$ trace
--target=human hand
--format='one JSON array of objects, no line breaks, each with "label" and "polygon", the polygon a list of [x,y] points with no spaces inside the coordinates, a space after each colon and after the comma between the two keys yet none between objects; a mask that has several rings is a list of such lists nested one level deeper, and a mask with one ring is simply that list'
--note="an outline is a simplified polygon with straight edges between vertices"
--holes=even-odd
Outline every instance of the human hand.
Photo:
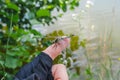
[{"label": "human hand", "polygon": [[50,56],[53,60],[66,48],[67,48],[67,47],[70,43],[70,38],[69,38],[65,36],[63,36],[62,39],[61,39],[57,41],[53,44],[43,51],[44,52]]}]

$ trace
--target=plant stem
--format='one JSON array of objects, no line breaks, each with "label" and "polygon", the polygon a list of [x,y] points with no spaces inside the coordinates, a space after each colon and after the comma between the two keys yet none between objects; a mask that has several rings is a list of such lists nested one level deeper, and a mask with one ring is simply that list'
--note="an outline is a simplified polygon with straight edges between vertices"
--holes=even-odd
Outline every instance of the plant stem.
[{"label": "plant stem", "polygon": [[[6,47],[6,51],[4,59],[4,63],[3,66],[5,66],[7,53],[8,51],[8,47],[10,39],[10,36],[12,32],[12,22],[13,18],[13,14],[12,12],[10,22],[10,26],[8,35]],[[3,80],[7,74],[6,75],[6,71],[4,67],[4,73]]]}]

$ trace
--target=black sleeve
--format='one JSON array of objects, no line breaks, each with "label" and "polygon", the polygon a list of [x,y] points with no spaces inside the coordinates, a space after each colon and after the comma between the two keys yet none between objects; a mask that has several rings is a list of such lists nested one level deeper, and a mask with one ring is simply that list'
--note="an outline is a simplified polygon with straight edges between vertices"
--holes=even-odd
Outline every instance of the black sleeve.
[{"label": "black sleeve", "polygon": [[15,75],[15,79],[13,80],[54,80],[52,74],[51,70],[52,66],[52,59],[46,54],[42,52],[33,60],[33,61],[27,64],[21,68],[19,72]]}]

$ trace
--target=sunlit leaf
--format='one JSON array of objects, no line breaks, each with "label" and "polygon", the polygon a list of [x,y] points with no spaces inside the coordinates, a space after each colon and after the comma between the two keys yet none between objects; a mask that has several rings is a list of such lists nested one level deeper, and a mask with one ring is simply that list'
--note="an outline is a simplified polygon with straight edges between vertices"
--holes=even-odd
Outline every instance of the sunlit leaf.
[{"label": "sunlit leaf", "polygon": [[84,40],[80,42],[80,46],[85,47],[86,47],[86,40]]},{"label": "sunlit leaf", "polygon": [[8,2],[7,7],[14,10],[19,11],[19,7],[15,4],[13,3],[9,3]]},{"label": "sunlit leaf", "polygon": [[10,3],[10,0],[5,0],[6,3]]},{"label": "sunlit leaf", "polygon": [[54,7],[54,5],[49,5],[48,4],[47,9],[53,9]]},{"label": "sunlit leaf", "polygon": [[67,11],[67,6],[65,2],[60,4],[61,9],[65,12]]},{"label": "sunlit leaf", "polygon": [[79,44],[78,43],[79,37],[77,36],[73,36],[71,39],[70,43],[70,47],[72,51],[74,51],[78,49],[79,48]]},{"label": "sunlit leaf", "polygon": [[50,17],[50,11],[45,9],[41,9],[36,12],[37,17]]},{"label": "sunlit leaf", "polygon": [[58,33],[60,36],[64,36],[64,34],[62,30],[59,30]]}]

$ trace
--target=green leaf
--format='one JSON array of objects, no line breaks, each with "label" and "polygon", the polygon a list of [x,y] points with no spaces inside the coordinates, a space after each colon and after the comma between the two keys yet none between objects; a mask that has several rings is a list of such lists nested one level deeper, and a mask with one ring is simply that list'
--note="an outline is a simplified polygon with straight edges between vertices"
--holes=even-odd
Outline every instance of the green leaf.
[{"label": "green leaf", "polygon": [[10,3],[10,0],[5,0],[6,3]]},{"label": "green leaf", "polygon": [[67,11],[67,6],[65,2],[66,1],[60,0],[59,0],[59,4],[61,9],[65,12]]},{"label": "green leaf", "polygon": [[43,35],[39,32],[33,29],[29,31],[31,31],[31,33],[33,33],[34,35],[38,35],[42,36]]},{"label": "green leaf", "polygon": [[67,5],[64,3],[65,4],[61,4],[61,7],[64,12],[68,11],[67,10]]},{"label": "green leaf", "polygon": [[86,74],[89,74],[87,75],[92,76],[91,68],[89,67],[87,68],[86,69]]},{"label": "green leaf", "polygon": [[3,34],[4,35],[1,31],[0,33],[0,38],[3,38]]},{"label": "green leaf", "polygon": [[28,56],[29,55],[28,51],[25,46],[15,46],[17,47],[12,47],[12,49],[8,50],[6,54],[10,56],[16,57],[20,57],[24,55],[24,56]]},{"label": "green leaf", "polygon": [[4,65],[4,61],[2,59],[0,62],[0,66],[3,66]]},{"label": "green leaf", "polygon": [[53,9],[54,7],[54,5],[49,5],[48,4],[47,9]]},{"label": "green leaf", "polygon": [[59,30],[58,33],[60,36],[64,36],[64,34],[62,30]]},{"label": "green leaf", "polygon": [[72,51],[77,50],[79,47],[79,43],[78,45],[79,40],[79,36],[75,36],[71,37],[70,47]]},{"label": "green leaf", "polygon": [[19,63],[20,63],[18,59],[10,56],[6,56],[6,59],[5,66],[9,68],[13,68],[13,69],[17,67]]},{"label": "green leaf", "polygon": [[15,15],[13,15],[13,19],[12,20],[13,22],[17,23],[19,19],[19,15],[17,14]]},{"label": "green leaf", "polygon": [[74,10],[74,6],[70,6],[70,10]]},{"label": "green leaf", "polygon": [[41,9],[36,12],[37,17],[50,17],[50,11],[46,9]]},{"label": "green leaf", "polygon": [[0,23],[0,29],[2,29],[2,25]]},{"label": "green leaf", "polygon": [[13,3],[9,3],[8,2],[7,7],[14,10],[19,11],[19,7],[15,4]]}]

